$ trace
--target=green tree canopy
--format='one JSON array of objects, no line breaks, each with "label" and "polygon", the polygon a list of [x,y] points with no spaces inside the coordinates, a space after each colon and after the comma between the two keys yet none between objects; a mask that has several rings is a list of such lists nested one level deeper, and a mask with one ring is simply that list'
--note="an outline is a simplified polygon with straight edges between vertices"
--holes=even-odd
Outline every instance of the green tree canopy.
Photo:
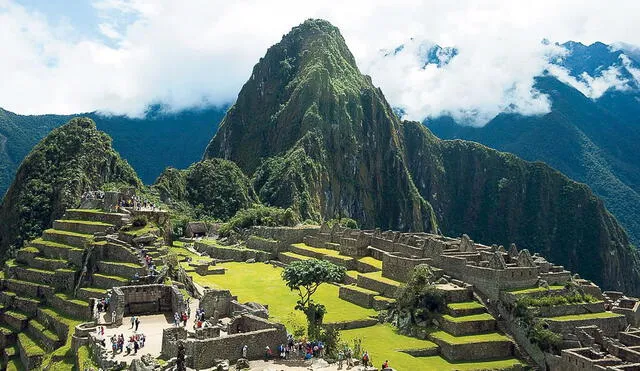
[{"label": "green tree canopy", "polygon": [[297,291],[300,298],[295,309],[303,311],[307,317],[309,328],[309,333],[312,334],[322,322],[322,318],[326,312],[324,305],[314,303],[311,296],[316,292],[320,285],[324,283],[340,282],[343,280],[346,270],[345,268],[326,261],[315,259],[292,262],[283,270],[282,277],[285,281],[287,286],[293,291]]}]

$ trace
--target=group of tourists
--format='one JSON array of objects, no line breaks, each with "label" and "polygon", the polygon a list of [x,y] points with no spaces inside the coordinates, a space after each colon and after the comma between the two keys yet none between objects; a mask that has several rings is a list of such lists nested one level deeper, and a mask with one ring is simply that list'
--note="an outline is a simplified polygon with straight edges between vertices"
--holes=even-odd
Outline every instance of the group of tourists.
[{"label": "group of tourists", "polygon": [[159,210],[158,206],[154,203],[151,202],[146,199],[143,200],[138,196],[135,195],[130,198],[120,200],[119,206],[125,208],[132,208],[138,211],[143,210],[147,210],[154,211]]},{"label": "group of tourists", "polygon": [[99,313],[103,312],[108,312],[109,307],[110,299],[109,297],[104,297],[99,300],[98,300],[96,305],[98,314]]},{"label": "group of tourists", "polygon": [[[338,365],[338,369],[342,369],[346,361],[346,367],[350,368],[355,366],[354,361],[354,356],[353,352],[351,348],[346,347],[338,352],[338,357],[337,361]],[[365,368],[369,367],[373,367],[369,353],[365,350],[362,355],[361,360],[360,358],[361,363]],[[389,369],[389,361],[385,360],[381,366],[381,370]]]},{"label": "group of tourists", "polygon": [[126,355],[130,355],[132,351],[134,355],[137,354],[138,350],[144,347],[146,339],[145,335],[142,333],[138,333],[130,336],[125,346],[125,338],[123,334],[117,336],[114,334],[111,338],[111,343],[113,355],[114,356],[118,353],[122,353],[126,348]]}]

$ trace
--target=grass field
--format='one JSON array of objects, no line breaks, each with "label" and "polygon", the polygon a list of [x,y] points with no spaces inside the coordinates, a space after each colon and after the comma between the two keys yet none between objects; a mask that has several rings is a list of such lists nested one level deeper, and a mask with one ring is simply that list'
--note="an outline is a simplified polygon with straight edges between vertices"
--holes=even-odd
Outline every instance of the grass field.
[{"label": "grass field", "polygon": [[411,370],[436,370],[440,371],[492,369],[503,369],[521,363],[516,359],[480,362],[469,362],[451,363],[439,356],[423,357],[415,357],[399,351],[410,349],[426,349],[436,347],[433,342],[413,338],[398,334],[390,324],[380,324],[370,327],[351,330],[345,330],[341,332],[341,339],[351,345],[354,338],[362,339],[362,350],[368,351],[375,366],[379,366],[386,360],[390,360],[390,366],[400,371]]},{"label": "grass field", "polygon": [[[237,295],[240,302],[254,301],[259,303],[268,305],[270,314],[273,319],[286,325],[291,332],[295,327],[305,326],[306,321],[302,312],[293,310],[298,299],[297,293],[288,289],[281,277],[282,268],[275,267],[262,263],[255,263],[251,264],[231,262],[218,265],[228,269],[225,275],[217,275],[201,276],[195,273],[191,273],[195,282],[203,286],[217,287],[231,290],[233,295]],[[327,313],[323,322],[329,323],[365,319],[376,314],[375,310],[364,308],[338,298],[338,287],[330,284],[323,284],[313,297],[318,302],[324,304],[327,308]]]}]

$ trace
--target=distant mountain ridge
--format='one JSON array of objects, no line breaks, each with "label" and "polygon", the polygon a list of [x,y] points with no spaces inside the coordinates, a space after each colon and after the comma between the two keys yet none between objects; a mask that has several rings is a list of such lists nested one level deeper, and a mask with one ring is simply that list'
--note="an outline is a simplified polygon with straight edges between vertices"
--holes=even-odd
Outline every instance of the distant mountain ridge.
[{"label": "distant mountain ridge", "polygon": [[627,81],[624,89],[611,88],[596,99],[590,99],[577,89],[549,74],[536,79],[535,88],[549,96],[552,104],[551,113],[539,116],[525,116],[514,114],[500,114],[484,126],[479,128],[458,125],[451,117],[442,117],[426,120],[426,125],[438,136],[444,139],[463,139],[476,141],[498,150],[510,152],[530,161],[543,161],[575,180],[588,184],[604,201],[607,207],[617,218],[629,233],[631,239],[636,245],[640,243],[640,154],[638,148],[640,141],[640,91],[632,71],[640,64],[620,50],[615,50],[603,43],[595,43],[588,46],[573,41],[561,45],[569,50],[569,54],[562,59],[553,62],[567,69],[578,80],[601,77],[604,71],[612,68],[619,71],[619,77]]},{"label": "distant mountain ridge", "polygon": [[70,115],[19,115],[0,108],[0,199],[5,193],[21,162],[39,140],[43,138],[53,129],[62,125],[74,117],[90,117],[95,121],[98,129],[104,131],[112,137],[114,147],[135,169],[144,183],[151,184],[167,166],[185,168],[199,159],[210,138],[216,131],[218,123],[225,113],[225,108],[212,107],[184,110],[174,113],[166,113],[161,110],[161,106],[155,105],[150,107],[144,118],[133,118],[115,115],[103,115],[95,112]]}]

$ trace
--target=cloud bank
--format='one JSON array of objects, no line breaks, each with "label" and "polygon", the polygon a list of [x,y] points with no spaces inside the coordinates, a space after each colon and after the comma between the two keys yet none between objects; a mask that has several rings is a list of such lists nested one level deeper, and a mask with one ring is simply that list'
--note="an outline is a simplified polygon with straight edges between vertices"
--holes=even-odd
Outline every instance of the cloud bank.
[{"label": "cloud bank", "polygon": [[[150,103],[162,102],[171,110],[203,105],[232,103],[254,65],[266,50],[293,27],[308,18],[325,18],[340,28],[362,71],[371,75],[375,84],[381,87],[392,105],[403,108],[411,120],[448,113],[479,126],[503,110],[532,114],[542,113],[549,109],[549,101],[532,88],[533,78],[546,68],[549,56],[563,52],[556,46],[539,42],[544,38],[561,41],[574,40],[590,43],[597,40],[609,43],[620,41],[640,46],[640,2],[619,0],[612,5],[597,1],[541,1],[526,3],[510,1],[486,1],[481,3],[469,1],[328,1],[318,2],[238,0],[233,2],[202,0],[173,1],[169,0],[97,0],[92,3],[100,21],[95,26],[96,34],[80,34],[71,22],[55,22],[36,9],[23,7],[13,0],[0,0],[0,42],[2,46],[0,107],[25,114],[70,113],[96,110],[135,116],[142,114]],[[423,68],[413,50],[420,45],[408,45],[406,52],[382,59],[380,51],[405,43],[410,37],[456,47],[460,53],[445,66]],[[594,96],[604,88],[600,81],[583,79]],[[614,70],[606,82],[615,82]]]}]

